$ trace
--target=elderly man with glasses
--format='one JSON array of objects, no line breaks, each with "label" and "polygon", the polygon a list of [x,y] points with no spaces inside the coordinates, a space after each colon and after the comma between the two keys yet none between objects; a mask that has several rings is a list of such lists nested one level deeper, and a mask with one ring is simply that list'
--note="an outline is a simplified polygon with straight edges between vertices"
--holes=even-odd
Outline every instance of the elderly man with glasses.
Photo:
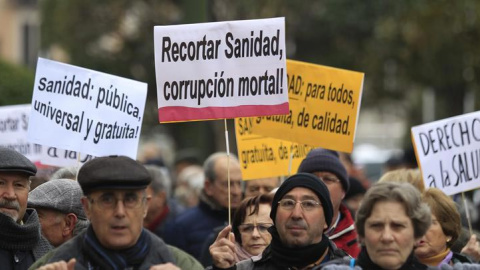
[{"label": "elderly man with glasses", "polygon": [[342,258],[347,255],[344,251],[337,249],[324,233],[331,223],[333,213],[333,209],[328,190],[324,183],[314,175],[305,173],[299,173],[288,178],[279,188],[274,197],[270,216],[274,223],[268,230],[272,236],[272,241],[262,254],[235,264],[235,245],[230,234],[231,228],[230,224],[220,232],[214,244],[209,247],[213,260],[213,269],[312,269],[321,267],[329,261],[338,258]]},{"label": "elderly man with glasses", "polygon": [[84,195],[81,200],[86,214],[91,223],[87,230],[56,249],[54,254],[47,254],[48,258],[43,260],[50,263],[39,269],[202,269],[201,265],[189,255],[178,249],[166,245],[163,240],[147,230],[143,228],[143,220],[147,212],[149,198],[146,193],[146,188],[151,181],[150,175],[143,165],[130,158],[122,156],[99,157],[88,162],[83,165],[78,174],[78,180]]}]

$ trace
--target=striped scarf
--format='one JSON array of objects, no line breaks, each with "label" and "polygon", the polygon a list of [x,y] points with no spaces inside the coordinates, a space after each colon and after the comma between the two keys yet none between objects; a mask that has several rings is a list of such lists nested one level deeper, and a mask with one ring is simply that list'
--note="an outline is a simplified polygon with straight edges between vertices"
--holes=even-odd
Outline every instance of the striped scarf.
[{"label": "striped scarf", "polygon": [[93,230],[91,224],[88,228],[84,238],[84,244],[82,248],[93,269],[109,269],[114,270],[137,269],[145,259],[150,249],[151,240],[149,235],[148,235],[143,228],[139,238],[135,245],[129,248],[122,250],[111,250],[103,247],[98,240]]}]

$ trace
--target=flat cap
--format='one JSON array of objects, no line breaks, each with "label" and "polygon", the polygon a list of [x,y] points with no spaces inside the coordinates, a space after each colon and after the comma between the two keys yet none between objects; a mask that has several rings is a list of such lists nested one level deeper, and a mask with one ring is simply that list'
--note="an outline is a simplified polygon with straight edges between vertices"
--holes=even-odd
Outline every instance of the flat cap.
[{"label": "flat cap", "polygon": [[147,187],[151,183],[151,178],[149,173],[144,166],[135,160],[125,156],[108,156],[106,157],[99,157],[86,162],[79,170],[77,178],[84,194],[88,194],[94,190],[107,189],[142,189]]},{"label": "flat cap", "polygon": [[4,147],[0,147],[0,172],[15,172],[24,173],[30,176],[34,176],[36,174],[37,170],[36,166],[28,159],[25,156],[18,152],[9,148]]},{"label": "flat cap", "polygon": [[81,197],[83,196],[81,187],[75,180],[69,179],[53,179],[40,185],[30,192],[28,198],[28,207],[33,208],[46,208],[58,211],[65,214],[73,213],[80,219],[86,220],[87,218],[82,206]]}]

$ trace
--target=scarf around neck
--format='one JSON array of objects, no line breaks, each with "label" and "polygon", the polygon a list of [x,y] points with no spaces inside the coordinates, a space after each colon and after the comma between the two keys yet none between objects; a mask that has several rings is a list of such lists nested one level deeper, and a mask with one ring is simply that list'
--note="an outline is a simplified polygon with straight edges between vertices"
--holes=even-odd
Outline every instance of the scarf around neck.
[{"label": "scarf around neck", "polygon": [[453,254],[449,248],[446,248],[443,252],[427,258],[418,258],[419,261],[424,264],[431,266],[439,266],[442,264],[449,263],[451,259]]},{"label": "scarf around neck", "polygon": [[254,256],[244,249],[241,245],[236,242],[235,245],[235,261],[238,262],[248,259]]},{"label": "scarf around neck", "polygon": [[[363,245],[357,260],[357,265],[361,266],[363,269],[374,270],[383,270],[385,269],[381,267],[376,264],[371,260],[365,247]],[[398,270],[425,270],[429,267],[421,263],[414,257],[413,250],[409,256],[406,261]]]},{"label": "scarf around neck", "polygon": [[93,230],[91,224],[88,228],[84,238],[84,244],[82,248],[90,262],[101,269],[122,270],[132,266],[135,270],[144,261],[150,249],[151,240],[149,235],[148,235],[143,228],[139,238],[134,246],[123,250],[111,250],[103,247],[98,240]]},{"label": "scarf around neck", "polygon": [[322,236],[322,240],[318,243],[310,245],[303,247],[292,247],[292,248],[284,246],[274,225],[268,229],[272,236],[271,246],[272,260],[275,264],[283,268],[288,267],[294,267],[298,269],[301,269],[307,266],[315,263],[328,251],[329,243],[328,238],[324,235]]},{"label": "scarf around neck", "polygon": [[24,224],[22,225],[17,223],[10,217],[0,212],[0,248],[8,250],[32,250],[36,246],[40,239],[40,227],[38,217],[35,211],[31,211],[31,209],[27,209],[24,218]]}]

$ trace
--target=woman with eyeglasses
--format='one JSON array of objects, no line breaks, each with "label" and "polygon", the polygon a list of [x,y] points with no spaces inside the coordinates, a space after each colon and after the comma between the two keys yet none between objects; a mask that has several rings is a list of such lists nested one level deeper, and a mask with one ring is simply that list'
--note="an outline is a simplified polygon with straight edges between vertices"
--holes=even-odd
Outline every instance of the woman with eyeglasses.
[{"label": "woman with eyeglasses", "polygon": [[266,247],[270,244],[272,237],[267,229],[274,224],[270,216],[271,206],[273,198],[273,195],[269,194],[264,194],[244,199],[236,211],[232,223],[232,230],[234,234],[236,243],[236,262],[255,256],[260,255]]}]

